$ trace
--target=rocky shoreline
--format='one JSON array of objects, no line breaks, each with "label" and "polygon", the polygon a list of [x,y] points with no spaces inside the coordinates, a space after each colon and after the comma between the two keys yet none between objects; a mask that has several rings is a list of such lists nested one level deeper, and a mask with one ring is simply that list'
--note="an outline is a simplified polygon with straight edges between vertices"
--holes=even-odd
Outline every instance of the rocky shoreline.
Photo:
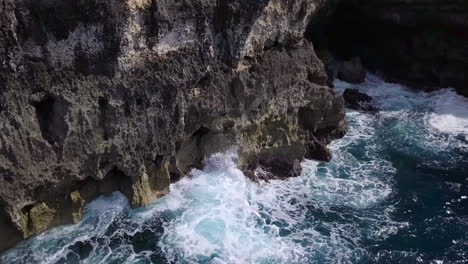
[{"label": "rocky shoreline", "polygon": [[119,190],[126,195],[134,207],[145,206],[168,192],[169,184],[189,172],[192,167],[200,167],[203,157],[238,146],[240,167],[250,174],[259,166],[279,177],[296,176],[300,171],[296,164],[306,155],[320,157],[328,141],[346,132],[342,97],[327,85],[328,80],[322,63],[315,54],[312,44],[302,37],[310,20],[325,1],[202,1],[162,2],[138,0],[122,1],[6,1],[1,6],[2,33],[1,38],[1,143],[0,232],[10,239],[0,241],[0,251],[25,238],[55,226],[79,221],[85,205],[100,195]]},{"label": "rocky shoreline", "polygon": [[[326,42],[336,40],[327,31],[335,28],[330,20],[343,8],[337,0],[299,0],[173,1],[139,0],[118,1],[0,0],[0,233],[9,239],[0,240],[0,251],[10,248],[20,241],[54,226],[75,223],[81,219],[85,205],[100,195],[120,191],[127,197],[133,207],[145,206],[167,193],[170,183],[178,180],[194,168],[200,168],[205,157],[235,148],[239,154],[239,167],[254,180],[297,176],[300,172],[299,162],[305,158],[329,161],[332,155],[325,145],[345,134],[347,129],[343,98],[333,88],[329,65],[335,60],[327,60],[323,54],[333,54],[337,59],[362,58],[364,66],[379,70],[385,67],[372,67],[372,60],[364,54],[344,51]],[[454,74],[458,79],[467,59],[462,56]],[[361,82],[364,76],[353,76],[352,65],[342,74]],[[259,176],[254,171],[260,166],[266,173]],[[467,90],[455,86],[462,94]],[[460,83],[447,81],[447,85]]]}]

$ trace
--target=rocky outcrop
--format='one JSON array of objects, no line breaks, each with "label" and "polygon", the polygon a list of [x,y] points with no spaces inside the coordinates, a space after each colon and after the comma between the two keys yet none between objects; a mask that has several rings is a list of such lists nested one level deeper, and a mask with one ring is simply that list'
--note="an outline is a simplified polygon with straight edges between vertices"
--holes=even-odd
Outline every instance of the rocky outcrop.
[{"label": "rocky outcrop", "polygon": [[370,96],[357,90],[358,89],[347,88],[343,93],[343,97],[346,103],[349,107],[353,109],[367,111],[374,112],[378,110],[375,106],[373,102],[373,98]]},{"label": "rocky outcrop", "polygon": [[354,56],[361,57],[365,67],[371,70],[383,72],[390,81],[402,82],[416,88],[425,89],[452,87],[462,94],[468,96],[468,26],[468,1],[427,0],[387,0],[383,1],[365,0],[341,0],[333,16],[328,19],[328,23],[322,23],[321,27],[315,30],[314,40],[321,40],[314,43],[324,48],[329,48],[340,60],[346,60]]},{"label": "rocky outcrop", "polygon": [[[168,191],[169,184],[186,174],[212,153],[238,146],[239,164],[248,174],[260,166],[277,177],[293,176],[299,173],[298,163],[304,156],[324,158],[325,145],[346,132],[342,97],[328,86],[328,79],[323,65],[316,55],[312,44],[303,38],[304,31],[326,0],[229,0],[207,1],[189,0],[177,1],[147,0],[108,1],[44,0],[0,0],[0,233],[9,239],[0,239],[0,252],[27,237],[57,225],[79,221],[85,205],[98,196],[119,190],[127,196],[134,207],[147,205]],[[280,165],[275,161],[287,154]]]}]

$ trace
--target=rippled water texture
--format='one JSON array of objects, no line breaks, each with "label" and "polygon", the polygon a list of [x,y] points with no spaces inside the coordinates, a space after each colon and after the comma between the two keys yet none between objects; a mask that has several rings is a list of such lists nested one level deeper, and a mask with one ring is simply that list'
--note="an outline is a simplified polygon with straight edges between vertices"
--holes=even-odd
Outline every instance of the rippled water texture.
[{"label": "rippled water texture", "polygon": [[366,84],[355,86],[339,81],[335,83],[339,92],[349,87],[355,87],[373,96],[382,112],[371,114],[349,110],[347,117],[351,128],[346,137],[333,143],[334,160],[328,164],[311,161],[303,162],[303,176],[287,180],[256,184],[251,182],[235,167],[235,154],[216,155],[206,162],[205,168],[171,186],[171,193],[147,208],[131,210],[127,201],[120,193],[98,199],[89,205],[85,217],[79,224],[55,228],[22,243],[2,256],[4,263],[434,263],[468,263],[468,101],[449,89],[431,93],[415,93],[402,86],[383,82],[375,76],[369,76]]}]

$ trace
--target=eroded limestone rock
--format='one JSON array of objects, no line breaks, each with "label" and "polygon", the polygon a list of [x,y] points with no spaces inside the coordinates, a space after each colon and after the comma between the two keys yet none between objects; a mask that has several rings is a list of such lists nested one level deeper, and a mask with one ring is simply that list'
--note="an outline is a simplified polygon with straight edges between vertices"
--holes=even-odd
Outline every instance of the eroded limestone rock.
[{"label": "eroded limestone rock", "polygon": [[298,175],[300,169],[297,165],[306,153],[306,145],[316,144],[325,145],[332,139],[342,136],[346,129],[342,97],[328,86],[328,79],[322,63],[317,57],[312,44],[302,37],[309,22],[326,1],[321,0],[145,1],[3,0],[0,9],[0,190],[0,234],[10,234],[12,239],[0,241],[0,251],[12,246],[20,240],[54,226],[79,221],[87,204],[100,195],[108,195],[115,191],[123,192],[134,207],[145,206],[166,193],[170,184],[189,172],[191,168],[199,168],[203,159],[216,152],[237,146],[239,155],[239,165],[247,174],[259,166],[281,177]]}]

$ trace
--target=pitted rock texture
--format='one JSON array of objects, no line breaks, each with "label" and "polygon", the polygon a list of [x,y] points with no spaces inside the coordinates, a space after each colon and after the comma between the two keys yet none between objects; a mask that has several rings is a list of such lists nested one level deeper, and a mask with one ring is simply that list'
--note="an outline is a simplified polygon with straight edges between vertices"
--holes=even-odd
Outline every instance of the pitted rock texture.
[{"label": "pitted rock texture", "polygon": [[[327,85],[328,79],[322,63],[315,54],[312,44],[302,37],[310,22],[327,1],[323,0],[192,0],[174,1],[152,0],[89,0],[0,0],[0,232],[10,239],[0,239],[0,251],[10,247],[20,240],[56,225],[79,221],[86,204],[99,195],[121,190],[135,207],[147,205],[168,191],[169,184],[186,174],[214,152],[226,151],[237,145],[240,166],[248,173],[261,166],[279,178],[299,174],[298,162],[306,155],[314,158],[314,151],[324,152],[324,145],[345,134],[343,98]],[[271,161],[289,153],[281,166],[272,166]]]}]

